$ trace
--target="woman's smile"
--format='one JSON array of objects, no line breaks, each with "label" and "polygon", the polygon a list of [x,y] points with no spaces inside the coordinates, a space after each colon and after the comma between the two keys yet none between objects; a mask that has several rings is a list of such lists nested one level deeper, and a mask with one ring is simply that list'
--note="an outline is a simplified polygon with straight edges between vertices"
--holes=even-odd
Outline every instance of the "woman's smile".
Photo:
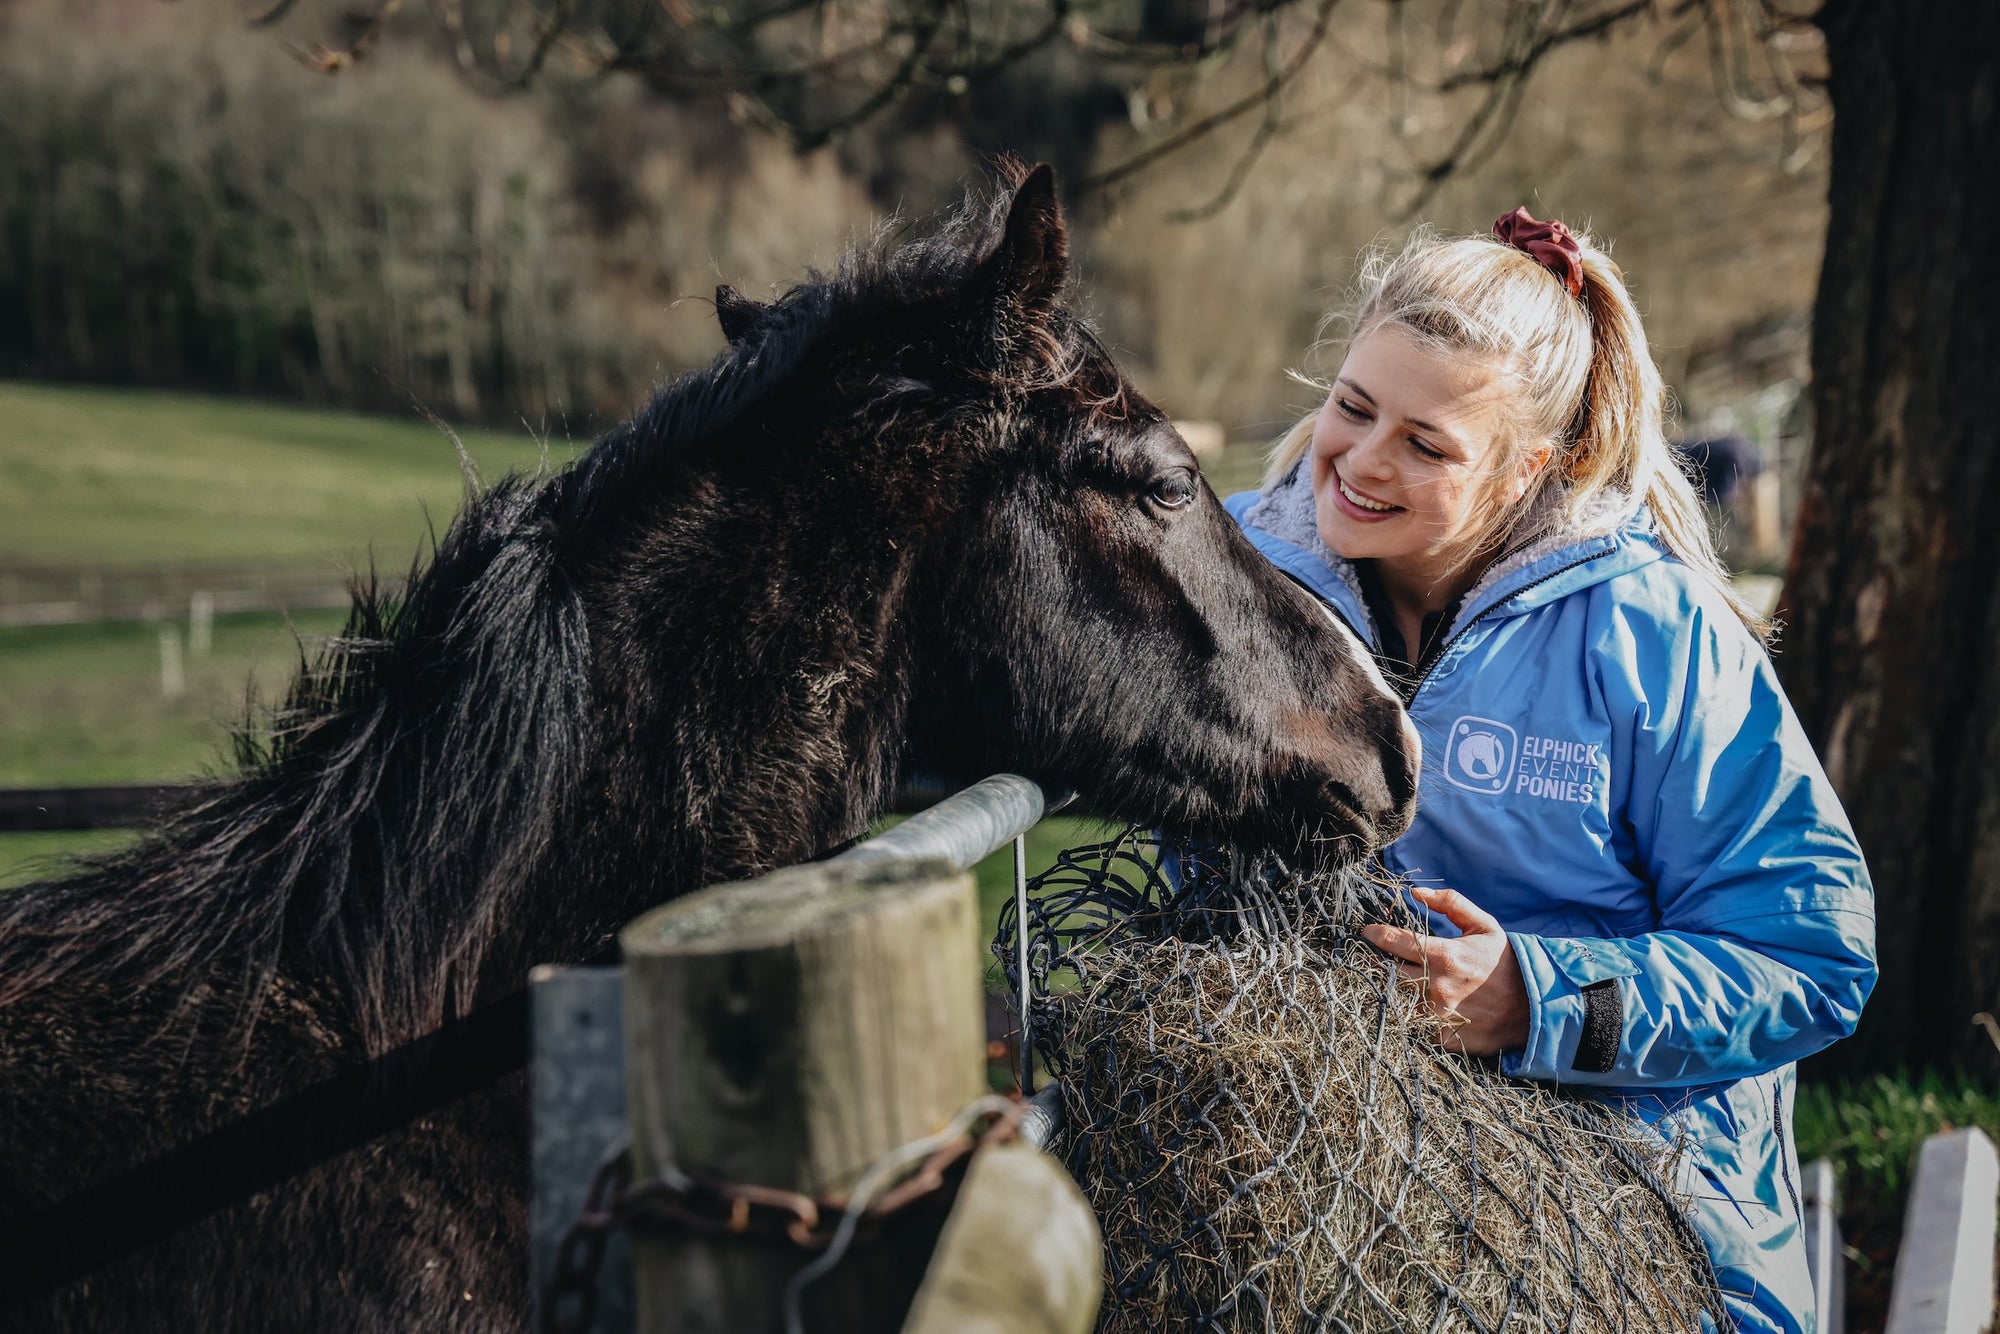
[{"label": "woman's smile", "polygon": [[1377,522],[1404,511],[1402,507],[1378,500],[1356,489],[1341,476],[1336,464],[1331,469],[1336,486],[1335,492],[1337,500],[1352,519],[1362,522]]}]

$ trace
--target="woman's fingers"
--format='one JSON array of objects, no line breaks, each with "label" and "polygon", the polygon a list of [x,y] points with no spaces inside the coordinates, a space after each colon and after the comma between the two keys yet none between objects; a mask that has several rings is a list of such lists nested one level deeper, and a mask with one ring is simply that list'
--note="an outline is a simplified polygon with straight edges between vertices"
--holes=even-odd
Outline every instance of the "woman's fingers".
[{"label": "woman's fingers", "polygon": [[1361,934],[1375,947],[1396,958],[1410,964],[1422,964],[1425,960],[1423,943],[1415,934],[1405,930],[1381,924],[1369,924],[1361,927]]},{"label": "woman's fingers", "polygon": [[1441,914],[1467,934],[1497,932],[1503,929],[1497,920],[1457,891],[1447,888],[1432,888],[1416,887],[1411,891],[1425,906]]}]

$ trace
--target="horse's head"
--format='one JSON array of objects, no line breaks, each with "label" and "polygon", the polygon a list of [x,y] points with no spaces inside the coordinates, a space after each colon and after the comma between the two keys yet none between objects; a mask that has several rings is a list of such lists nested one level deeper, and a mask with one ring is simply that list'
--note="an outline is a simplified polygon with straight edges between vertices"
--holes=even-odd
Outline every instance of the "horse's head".
[{"label": "horse's head", "polygon": [[[584,463],[570,497],[585,510],[624,513],[631,537],[616,543],[634,697],[685,670],[662,645],[697,661],[742,728],[817,786],[815,796],[762,803],[825,810],[808,845],[857,813],[831,813],[838,768],[867,776],[862,806],[896,770],[965,779],[1009,768],[1076,792],[1097,812],[1325,856],[1351,855],[1399,834],[1410,816],[1418,758],[1414,734],[1359,643],[1313,600],[1255,554],[1203,481],[1187,445],[1060,300],[1067,273],[1065,227],[1049,169],[1004,168],[1009,186],[929,238],[865,252],[766,305],[721,288],[716,312],[731,349],[711,371],[682,382]],[[664,739],[644,744],[661,769],[631,786],[685,780],[687,755]],[[699,762],[717,784],[754,781],[721,758],[732,738],[719,738]],[[710,700],[703,718],[665,724],[684,738],[716,727]]]},{"label": "horse's head", "polygon": [[959,430],[959,447],[977,456],[952,520],[941,529],[929,608],[947,648],[931,666],[913,734],[912,761],[963,775],[1011,767],[1081,793],[1086,804],[1108,815],[1180,825],[1322,858],[1343,858],[1396,837],[1410,819],[1420,755],[1414,732],[1362,646],[1325,608],[1257,554],[1204,481],[1191,451],[1160,410],[1136,391],[1085,327],[1059,305],[1066,272],[1064,225],[1047,168],[1036,169],[996,209],[992,246],[969,290],[967,319],[991,321],[990,373],[975,428]]}]

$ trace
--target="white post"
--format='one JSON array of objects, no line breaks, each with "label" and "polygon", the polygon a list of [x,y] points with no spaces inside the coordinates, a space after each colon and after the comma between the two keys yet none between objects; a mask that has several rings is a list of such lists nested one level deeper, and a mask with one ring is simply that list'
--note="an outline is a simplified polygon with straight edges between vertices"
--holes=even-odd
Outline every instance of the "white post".
[{"label": "white post", "polygon": [[1996,1197],[2000,1197],[2000,1159],[1991,1140],[1977,1127],[1931,1135],[1922,1146],[1905,1219],[1903,1239],[1897,1259],[1885,1334],[1979,1334],[1990,1325],[1994,1311]]},{"label": "white post", "polygon": [[178,627],[171,623],[162,623],[160,630],[161,688],[163,697],[170,700],[180,698],[185,692],[186,685],[181,635]]},{"label": "white post", "polygon": [[1844,1334],[1845,1261],[1844,1242],[1838,1216],[1837,1185],[1832,1161],[1822,1157],[1803,1166],[1804,1221],[1808,1266],[1812,1281],[1818,1334]]},{"label": "white post", "polygon": [[211,652],[215,603],[212,593],[206,590],[198,590],[191,594],[189,602],[189,650],[194,657],[205,657]]},{"label": "white post", "polygon": [[1751,481],[1747,499],[1751,549],[1757,557],[1767,560],[1776,559],[1784,554],[1781,515],[1781,480],[1774,466],[1768,468]]}]

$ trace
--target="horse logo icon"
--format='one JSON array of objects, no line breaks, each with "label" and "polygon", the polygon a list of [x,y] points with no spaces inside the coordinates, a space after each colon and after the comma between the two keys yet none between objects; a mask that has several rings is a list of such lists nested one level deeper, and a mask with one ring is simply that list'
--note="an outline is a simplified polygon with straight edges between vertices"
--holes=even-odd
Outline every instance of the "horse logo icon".
[{"label": "horse logo icon", "polygon": [[1467,715],[1452,724],[1445,752],[1446,778],[1458,788],[1496,796],[1505,790],[1518,747],[1518,736],[1510,725],[1490,719]]}]

